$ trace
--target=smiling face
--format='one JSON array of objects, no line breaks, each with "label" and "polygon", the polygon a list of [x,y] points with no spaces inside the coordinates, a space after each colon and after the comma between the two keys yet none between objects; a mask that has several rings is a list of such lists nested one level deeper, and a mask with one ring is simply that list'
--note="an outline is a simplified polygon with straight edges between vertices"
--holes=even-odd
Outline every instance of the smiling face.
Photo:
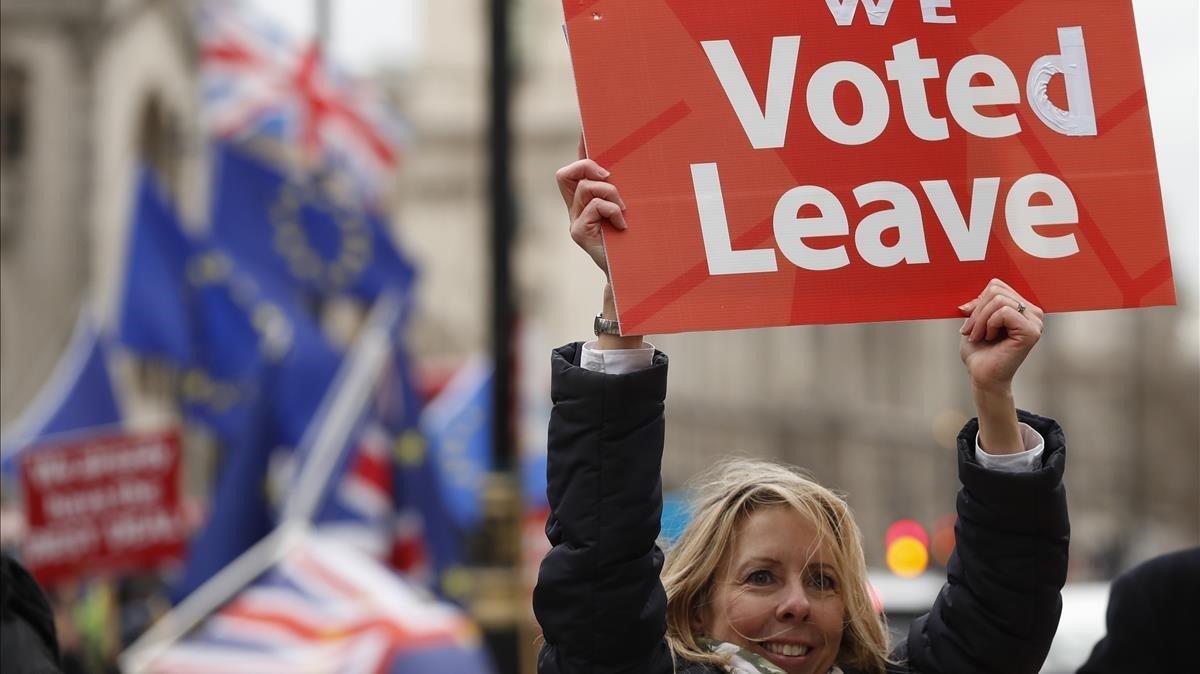
[{"label": "smiling face", "polygon": [[715,639],[734,644],[761,655],[790,674],[824,674],[835,664],[841,645],[846,612],[841,593],[841,578],[833,564],[834,556],[825,541],[820,540],[812,523],[792,507],[774,506],[753,511],[738,524],[725,557],[711,587],[710,601],[697,618],[699,630]]}]

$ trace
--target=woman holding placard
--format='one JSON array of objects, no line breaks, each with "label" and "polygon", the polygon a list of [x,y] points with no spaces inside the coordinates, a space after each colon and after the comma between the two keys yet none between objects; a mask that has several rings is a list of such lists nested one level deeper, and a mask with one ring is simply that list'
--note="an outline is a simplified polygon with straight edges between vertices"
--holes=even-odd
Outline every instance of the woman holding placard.
[{"label": "woman holding placard", "polygon": [[[973,387],[978,415],[959,434],[958,539],[947,582],[929,614],[913,624],[906,641],[889,650],[886,631],[869,595],[861,535],[843,499],[790,467],[759,461],[727,462],[715,468],[700,491],[691,523],[666,556],[655,544],[659,526],[667,357],[636,336],[620,336],[610,288],[595,323],[596,341],[566,345],[553,353],[553,413],[549,430],[548,489],[551,511],[546,533],[554,547],[542,563],[533,606],[546,640],[538,659],[540,674],[600,673],[875,674],[884,673],[956,674],[1037,672],[1057,627],[1069,534],[1062,478],[1066,445],[1056,422],[1014,409],[1011,380],[1041,334],[1044,314],[1004,283],[995,280],[963,307],[961,354]],[[570,212],[572,237],[606,273],[607,265],[600,233],[603,226],[625,229],[624,205],[606,170],[585,158],[560,169],[557,182]]]}]

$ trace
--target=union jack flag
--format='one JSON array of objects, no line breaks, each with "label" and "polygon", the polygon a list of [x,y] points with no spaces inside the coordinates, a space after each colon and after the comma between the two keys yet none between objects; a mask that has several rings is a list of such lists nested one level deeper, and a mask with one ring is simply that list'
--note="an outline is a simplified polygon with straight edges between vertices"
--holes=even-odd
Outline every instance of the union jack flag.
[{"label": "union jack flag", "polygon": [[329,64],[314,41],[300,46],[276,27],[242,6],[226,0],[211,0],[201,5],[198,24],[203,98],[206,122],[212,134],[224,140],[241,141],[254,140],[278,143],[277,151],[287,156],[299,156],[303,166],[347,171],[368,194],[376,194],[399,161],[397,150],[404,135],[403,125],[368,83],[353,79]]},{"label": "union jack flag", "polygon": [[367,422],[360,432],[344,475],[334,483],[334,491],[328,504],[318,517],[318,525],[321,530],[358,549],[377,560],[386,562],[412,580],[425,584],[432,582],[429,554],[424,539],[425,517],[414,503],[407,503],[397,493],[393,441],[386,429],[373,420]]},{"label": "union jack flag", "polygon": [[459,609],[418,592],[370,558],[327,537],[312,533],[285,555],[282,560],[189,634],[152,660],[146,670],[152,674],[294,674],[305,673],[372,674],[424,674],[437,671],[476,674],[491,672],[476,629]]}]

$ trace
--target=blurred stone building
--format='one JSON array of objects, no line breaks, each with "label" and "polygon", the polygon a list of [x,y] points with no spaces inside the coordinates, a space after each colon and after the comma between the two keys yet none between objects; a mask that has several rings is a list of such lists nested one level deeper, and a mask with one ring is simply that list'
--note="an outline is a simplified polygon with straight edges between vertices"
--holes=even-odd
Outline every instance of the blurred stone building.
[{"label": "blurred stone building", "polygon": [[0,4],[0,304],[0,421],[9,422],[21,412],[48,376],[67,341],[81,307],[86,301],[100,320],[107,320],[119,290],[128,208],[136,165],[145,161],[185,205],[198,203],[196,53],[187,2],[144,0],[3,0]]},{"label": "blurred stone building", "polygon": [[[665,469],[667,488],[677,488],[720,456],[732,453],[772,458],[804,466],[818,478],[846,492],[864,530],[870,563],[883,564],[883,534],[891,520],[909,516],[929,525],[939,515],[953,512],[956,481],[952,442],[960,426],[973,413],[968,384],[958,356],[957,321],[930,321],[873,325],[788,328],[650,338],[672,356]],[[1052,316],[1043,341],[1019,378],[1017,398],[1021,406],[1061,419],[1070,442],[1068,481],[1076,579],[1101,576],[1157,551],[1200,543],[1200,353],[1195,296],[1183,295],[1180,307]],[[406,243],[422,262],[423,318],[416,336],[421,353],[448,356],[488,348],[488,260],[486,3],[475,0],[424,3],[423,53],[402,90],[415,139],[407,157],[398,209]],[[574,158],[579,134],[578,112],[558,0],[518,2],[513,66],[517,87],[514,110],[518,228],[515,261],[522,323],[544,336],[544,347],[588,337],[603,285],[599,274],[569,240],[565,211],[553,181],[554,170]]]}]

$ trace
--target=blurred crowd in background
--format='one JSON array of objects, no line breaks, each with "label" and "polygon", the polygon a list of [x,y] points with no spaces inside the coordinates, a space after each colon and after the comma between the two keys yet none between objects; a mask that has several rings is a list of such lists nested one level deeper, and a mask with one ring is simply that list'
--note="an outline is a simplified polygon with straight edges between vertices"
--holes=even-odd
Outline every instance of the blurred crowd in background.
[{"label": "blurred crowd in background", "polygon": [[[38,572],[53,603],[66,672],[221,670],[230,657],[271,672],[289,657],[357,659],[366,671],[532,672],[537,633],[528,597],[545,544],[545,434],[549,411],[549,348],[589,336],[601,289],[594,274],[581,274],[552,174],[577,151],[579,120],[558,0],[477,1],[103,0],[72,2],[1,0],[0,5],[0,419],[4,423],[0,546]],[[730,452],[792,462],[846,493],[865,535],[868,563],[898,621],[928,605],[953,543],[954,466],[943,458],[972,406],[957,354],[957,324],[931,321],[678,335],[653,339],[672,358],[705,365],[680,369],[671,382],[663,534],[669,540],[686,519],[687,480]],[[1135,5],[1179,301],[1178,307],[1052,316],[1038,353],[1017,381],[1019,402],[1060,420],[1071,436],[1072,570],[1058,651],[1046,671],[1073,671],[1103,632],[1103,603],[1110,578],[1150,556],[1200,543],[1200,272],[1198,266],[1197,8],[1194,2],[1137,0]],[[74,566],[30,556],[31,540],[57,527],[50,486],[30,513],[30,485],[43,485],[27,455],[105,443],[133,448],[165,429],[179,429],[162,451],[177,459],[152,503],[170,510],[169,532],[146,555],[83,554]],[[497,238],[496,152],[505,156],[507,232]],[[506,142],[498,143],[492,107],[498,80],[507,92]],[[352,600],[363,578],[382,579],[376,602]],[[492,49],[499,5],[507,25],[501,60]],[[497,300],[497,245],[512,267]],[[509,362],[494,366],[497,331]],[[66,530],[43,549],[69,549]]]}]

